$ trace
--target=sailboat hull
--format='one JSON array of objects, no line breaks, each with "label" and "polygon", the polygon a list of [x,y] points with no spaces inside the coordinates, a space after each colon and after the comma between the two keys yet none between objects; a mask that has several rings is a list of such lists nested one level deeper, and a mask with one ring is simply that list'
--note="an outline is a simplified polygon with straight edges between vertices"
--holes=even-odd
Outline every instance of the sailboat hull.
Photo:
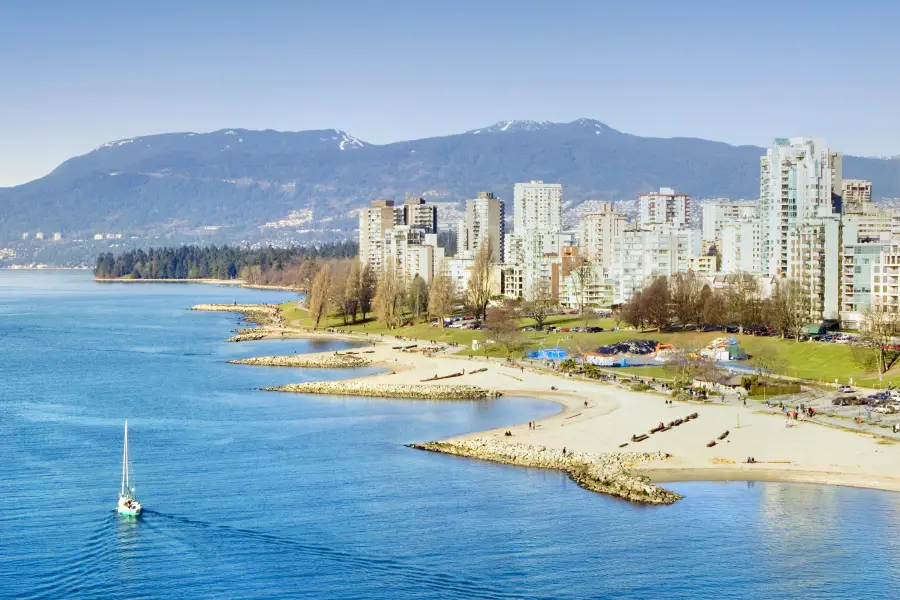
[{"label": "sailboat hull", "polygon": [[142,510],[142,506],[136,501],[132,500],[131,506],[126,505],[125,500],[121,498],[117,506],[117,510],[118,514],[125,516],[133,516],[135,517],[140,515]]}]

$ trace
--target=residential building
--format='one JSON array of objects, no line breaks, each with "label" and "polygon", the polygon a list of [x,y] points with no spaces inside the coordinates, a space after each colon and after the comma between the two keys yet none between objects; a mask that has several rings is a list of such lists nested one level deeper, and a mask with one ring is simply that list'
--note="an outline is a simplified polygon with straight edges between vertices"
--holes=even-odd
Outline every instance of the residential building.
[{"label": "residential building", "polygon": [[39,231],[35,233],[35,239],[38,240],[43,240],[44,238],[44,234],[41,232]]},{"label": "residential building", "polygon": [[505,259],[505,227],[504,223],[505,213],[503,201],[496,197],[490,192],[479,192],[478,197],[466,201],[466,250],[475,253],[490,239],[493,261],[497,263],[503,263]]},{"label": "residential building", "polygon": [[396,211],[392,200],[377,200],[372,202],[370,207],[364,208],[360,211],[359,232],[359,256],[361,261],[370,265],[376,272],[380,272],[383,267],[385,233],[398,223],[398,211]]},{"label": "residential building", "polygon": [[422,229],[427,233],[437,233],[438,223],[436,206],[426,204],[424,198],[416,197],[405,198],[403,206],[397,207],[398,213],[396,219],[397,224],[401,224]]},{"label": "residential building", "polygon": [[879,254],[877,259],[872,265],[871,304],[883,310],[894,313],[900,312],[900,238],[895,237],[890,240]]},{"label": "residential building", "polygon": [[54,232],[52,237],[53,241],[61,241],[62,239],[62,237],[61,232]]},{"label": "residential building", "polygon": [[840,196],[842,189],[842,155],[828,149],[823,140],[817,138],[799,137],[790,139],[778,138],[761,159],[760,168],[760,206],[762,225],[761,235],[763,270],[770,275],[784,275],[788,270],[789,255],[788,240],[791,230],[809,219],[819,218],[820,208],[840,213]]},{"label": "residential building", "polygon": [[[411,270],[410,259],[410,249],[415,246],[421,246],[424,242],[426,233],[423,229],[411,227],[407,225],[397,225],[385,230],[383,240],[381,265],[386,266],[391,263],[397,275],[405,280],[412,279],[415,273]],[[421,265],[416,258],[416,269]]]},{"label": "residential building", "polygon": [[759,275],[763,272],[761,240],[761,224],[759,220],[744,220],[726,223],[722,225],[719,234],[720,241],[717,247],[721,258],[720,271],[726,274],[741,272],[747,272]]},{"label": "residential building", "polygon": [[23,232],[21,237],[23,241],[28,240],[30,236],[29,232]]},{"label": "residential building", "polygon": [[749,201],[731,202],[725,199],[718,199],[701,203],[701,218],[702,238],[703,242],[718,242],[720,230],[724,224],[742,220],[758,218],[759,210],[759,201]]},{"label": "residential building", "polygon": [[456,256],[461,256],[467,253],[469,248],[468,239],[468,226],[466,220],[464,219],[457,222]]},{"label": "residential building", "polygon": [[676,273],[689,271],[695,263],[691,259],[700,256],[700,238],[699,231],[662,226],[652,227],[630,227],[624,230],[614,244],[614,257],[610,273],[613,284],[613,297],[615,303],[627,302],[636,290],[640,290],[655,277],[665,276],[669,277]]},{"label": "residential building", "polygon": [[600,203],[600,210],[584,215],[580,223],[579,242],[585,257],[592,263],[599,267],[604,279],[608,277],[613,255],[613,242],[627,226],[627,218],[614,213],[610,202]]},{"label": "residential building", "polygon": [[852,179],[846,179],[842,181],[841,193],[842,201],[842,212],[845,214],[854,214],[866,212],[866,209],[872,205],[872,185],[871,181]]},{"label": "residential building", "polygon": [[702,255],[689,258],[689,269],[701,277],[710,277],[717,272],[716,263],[716,255]]},{"label": "residential building", "polygon": [[831,212],[831,206],[822,204],[820,208],[820,216],[806,219],[800,225],[789,230],[787,239],[788,259],[786,274],[788,278],[799,280],[809,298],[811,319],[837,321],[839,317],[840,277],[840,215]]},{"label": "residential building", "polygon": [[557,232],[562,230],[562,184],[547,184],[539,180],[534,180],[528,183],[515,183],[514,188],[514,232],[520,235],[529,230],[535,230],[551,232]]},{"label": "residential building", "polygon": [[691,223],[691,201],[690,196],[683,194],[676,194],[674,189],[663,187],[657,192],[639,195],[640,217],[640,225],[645,226],[657,224],[666,224],[678,227],[689,227]]}]

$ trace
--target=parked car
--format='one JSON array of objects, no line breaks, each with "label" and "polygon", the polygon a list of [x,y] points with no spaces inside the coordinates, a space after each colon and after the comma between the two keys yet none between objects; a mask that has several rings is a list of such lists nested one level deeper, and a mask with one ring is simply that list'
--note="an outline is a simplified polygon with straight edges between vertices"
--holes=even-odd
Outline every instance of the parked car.
[{"label": "parked car", "polygon": [[589,327],[588,329],[590,333],[599,333],[604,331],[604,327]]},{"label": "parked car", "polygon": [[718,325],[714,325],[708,324],[707,325],[703,325],[701,329],[702,332],[707,332],[718,331],[722,330],[722,326]]},{"label": "parked car", "polygon": [[838,392],[843,393],[850,393],[854,392],[854,390],[851,386],[847,385],[842,385],[838,387]]},{"label": "parked car", "polygon": [[725,329],[727,333],[737,333],[740,331],[740,327],[736,326],[726,326],[726,328]]}]

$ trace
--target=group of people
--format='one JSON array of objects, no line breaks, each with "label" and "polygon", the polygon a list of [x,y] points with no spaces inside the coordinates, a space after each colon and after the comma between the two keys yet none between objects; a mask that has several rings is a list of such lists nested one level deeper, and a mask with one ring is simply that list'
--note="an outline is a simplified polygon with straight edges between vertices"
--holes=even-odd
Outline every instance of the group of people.
[{"label": "group of people", "polygon": [[536,430],[536,422],[534,421],[529,421],[528,424],[529,430]]},{"label": "group of people", "polygon": [[665,399],[665,403],[667,407],[671,407],[674,406],[674,400],[670,399]]},{"label": "group of people", "polygon": [[757,462],[757,460],[753,457],[748,457],[746,461],[748,464],[752,464]]}]

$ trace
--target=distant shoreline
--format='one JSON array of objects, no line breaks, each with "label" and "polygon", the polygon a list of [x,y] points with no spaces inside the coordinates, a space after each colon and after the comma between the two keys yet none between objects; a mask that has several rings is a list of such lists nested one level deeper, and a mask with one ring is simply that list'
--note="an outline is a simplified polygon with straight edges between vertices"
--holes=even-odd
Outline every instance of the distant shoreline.
[{"label": "distant shoreline", "polygon": [[172,279],[150,278],[100,278],[94,277],[93,280],[99,283],[173,283],[188,284],[193,283],[217,285],[240,287],[240,288],[266,290],[293,292],[299,294],[303,291],[287,286],[279,286],[255,284],[250,284],[238,279]]}]

